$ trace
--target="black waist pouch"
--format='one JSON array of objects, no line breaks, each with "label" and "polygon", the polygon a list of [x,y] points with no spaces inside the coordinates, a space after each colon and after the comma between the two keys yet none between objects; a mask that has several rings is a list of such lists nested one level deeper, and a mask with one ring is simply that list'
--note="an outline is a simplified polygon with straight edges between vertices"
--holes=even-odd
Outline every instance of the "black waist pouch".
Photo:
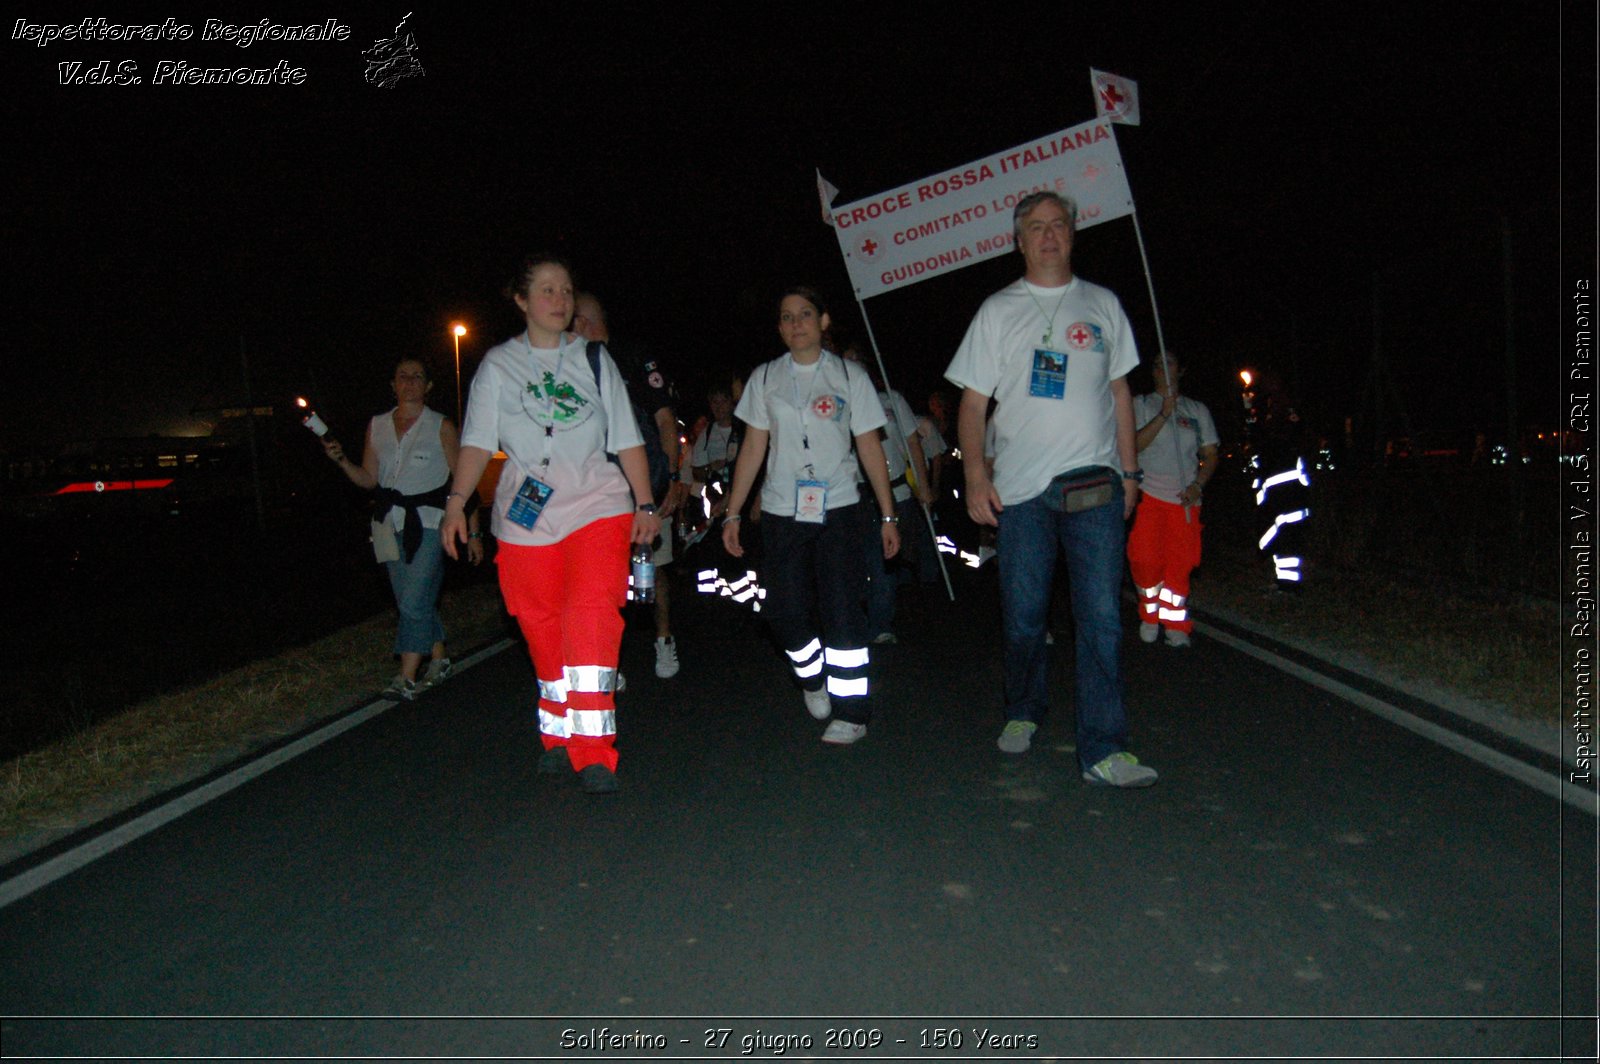
[{"label": "black waist pouch", "polygon": [[1053,478],[1045,490],[1043,497],[1046,505],[1057,512],[1074,513],[1102,506],[1111,501],[1120,486],[1121,476],[1116,470],[1101,466],[1086,466],[1064,472]]}]

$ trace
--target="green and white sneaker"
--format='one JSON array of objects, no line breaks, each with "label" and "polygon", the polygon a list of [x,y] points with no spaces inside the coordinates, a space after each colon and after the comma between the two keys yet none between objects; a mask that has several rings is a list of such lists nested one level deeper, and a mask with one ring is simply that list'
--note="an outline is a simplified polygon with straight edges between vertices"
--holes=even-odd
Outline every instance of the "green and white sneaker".
[{"label": "green and white sneaker", "polygon": [[997,741],[998,748],[1002,751],[1011,754],[1019,754],[1027,752],[1031,745],[1032,736],[1038,728],[1034,721],[1020,720],[1012,720],[1005,725]]},{"label": "green and white sneaker", "polygon": [[1156,771],[1148,766],[1141,765],[1134,755],[1125,751],[1109,755],[1084,772],[1083,779],[1091,784],[1121,788],[1139,788],[1153,785],[1159,777]]}]

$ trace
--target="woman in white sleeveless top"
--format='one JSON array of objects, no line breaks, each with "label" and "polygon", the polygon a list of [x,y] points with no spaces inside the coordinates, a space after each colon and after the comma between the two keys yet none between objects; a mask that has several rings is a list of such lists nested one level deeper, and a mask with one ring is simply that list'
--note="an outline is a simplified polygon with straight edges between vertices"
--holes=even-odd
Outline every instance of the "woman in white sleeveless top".
[{"label": "woman in white sleeveless top", "polygon": [[[408,358],[397,365],[392,383],[397,405],[391,411],[374,417],[368,425],[360,466],[348,460],[337,440],[325,440],[324,448],[354,484],[379,496],[372,529],[375,555],[387,568],[400,617],[395,647],[401,669],[386,692],[410,701],[426,687],[443,680],[452,670],[437,605],[444,571],[439,526],[459,447],[458,428],[446,417],[425,405],[433,384],[423,361]],[[468,552],[475,565],[482,557],[482,541],[474,530]],[[430,659],[426,674],[418,678],[424,656]]]}]

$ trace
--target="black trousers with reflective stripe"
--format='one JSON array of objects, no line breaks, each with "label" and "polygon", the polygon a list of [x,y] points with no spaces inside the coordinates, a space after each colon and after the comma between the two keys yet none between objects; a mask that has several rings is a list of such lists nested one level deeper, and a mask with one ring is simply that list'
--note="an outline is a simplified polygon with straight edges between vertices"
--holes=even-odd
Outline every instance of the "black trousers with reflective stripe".
[{"label": "black trousers with reflective stripe", "polygon": [[[864,605],[867,577],[861,545],[865,522],[876,508],[862,502],[828,511],[826,522],[818,525],[766,513],[761,522],[765,566],[760,577],[768,593],[762,611],[784,651],[797,653],[818,638],[825,651],[863,651],[867,646],[867,626]],[[867,680],[867,665],[845,668],[825,662],[823,672],[801,684],[814,691],[832,677],[831,691]],[[834,716],[846,721],[866,724],[870,715],[870,694],[832,696]]]}]

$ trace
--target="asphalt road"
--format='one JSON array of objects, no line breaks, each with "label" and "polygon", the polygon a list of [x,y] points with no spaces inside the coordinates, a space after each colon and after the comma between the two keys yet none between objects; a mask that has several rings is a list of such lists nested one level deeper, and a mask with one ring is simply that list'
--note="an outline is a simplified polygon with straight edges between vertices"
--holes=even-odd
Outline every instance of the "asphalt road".
[{"label": "asphalt road", "polygon": [[959,604],[902,597],[900,643],[874,652],[878,717],[856,747],[827,748],[752,616],[727,603],[680,596],[681,675],[667,682],[651,675],[646,616],[631,616],[619,717],[622,793],[600,798],[534,773],[531,669],[519,648],[492,657],[417,702],[393,708],[0,911],[0,1036],[6,1057],[496,1056],[541,1059],[732,1059],[749,1056],[1044,1059],[1093,1056],[1594,1057],[1594,818],[1201,635],[1187,651],[1139,644],[1129,622],[1125,661],[1135,752],[1163,773],[1156,788],[1128,793],[1085,786],[1075,769],[1070,702],[1071,637],[1064,623],[1055,650],[1061,698],[1027,756],[1001,755],[997,612],[990,573],[963,576]]}]

